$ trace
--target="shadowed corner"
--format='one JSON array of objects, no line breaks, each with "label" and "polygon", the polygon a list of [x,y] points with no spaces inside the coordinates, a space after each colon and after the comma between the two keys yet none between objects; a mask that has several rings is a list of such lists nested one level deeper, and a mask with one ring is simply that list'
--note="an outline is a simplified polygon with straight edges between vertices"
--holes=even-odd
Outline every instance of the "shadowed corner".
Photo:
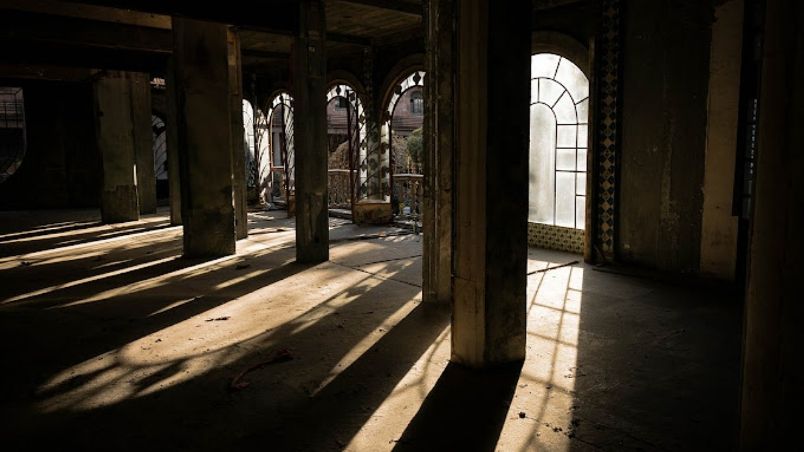
[{"label": "shadowed corner", "polygon": [[397,442],[394,450],[402,451],[413,450],[463,450],[490,451],[494,450],[506,419],[521,371],[523,363],[518,362],[488,370],[480,371],[452,363],[448,365],[427,397],[416,415]]}]

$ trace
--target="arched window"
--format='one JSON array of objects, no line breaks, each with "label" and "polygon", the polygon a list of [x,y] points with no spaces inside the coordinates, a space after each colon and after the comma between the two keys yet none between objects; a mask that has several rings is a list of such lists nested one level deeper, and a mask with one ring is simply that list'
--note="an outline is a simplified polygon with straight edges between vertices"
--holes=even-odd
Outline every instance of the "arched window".
[{"label": "arched window", "polygon": [[263,163],[270,166],[271,175],[269,185],[270,197],[288,202],[288,197],[295,193],[295,174],[293,116],[293,98],[286,92],[281,92],[272,98],[267,115],[267,121],[270,132],[269,138],[270,162]]},{"label": "arched window", "polygon": [[531,78],[530,143],[530,189],[529,221],[533,222],[584,230],[585,216],[589,95],[589,81],[582,71],[570,61],[558,55],[546,53],[532,55]]},{"label": "arched window", "polygon": [[154,154],[154,168],[157,181],[168,179],[167,157],[166,148],[166,126],[163,119],[156,115],[152,114],[152,146]]},{"label": "arched window", "polygon": [[360,97],[354,88],[344,83],[337,83],[332,85],[326,95],[328,139],[329,145],[328,179],[329,187],[328,191],[330,208],[352,208],[352,205],[366,188],[365,184],[366,168],[362,164],[367,154],[366,131],[366,117]]},{"label": "arched window", "polygon": [[244,133],[244,144],[247,154],[254,152],[255,144],[254,121],[254,110],[251,103],[248,100],[242,99],[242,109]]},{"label": "arched window", "polygon": [[23,91],[21,87],[0,87],[0,184],[16,172],[23,160],[26,149],[26,130],[24,106]]},{"label": "arched window", "polygon": [[421,170],[423,158],[421,132],[424,108],[423,90],[426,74],[422,71],[414,71],[408,75],[395,85],[385,110],[381,128],[381,143],[384,151],[380,157],[382,173],[381,182],[384,193],[390,188],[390,193],[384,194],[385,199],[390,198],[394,214],[409,212],[419,212],[421,205],[421,192],[423,176]]}]

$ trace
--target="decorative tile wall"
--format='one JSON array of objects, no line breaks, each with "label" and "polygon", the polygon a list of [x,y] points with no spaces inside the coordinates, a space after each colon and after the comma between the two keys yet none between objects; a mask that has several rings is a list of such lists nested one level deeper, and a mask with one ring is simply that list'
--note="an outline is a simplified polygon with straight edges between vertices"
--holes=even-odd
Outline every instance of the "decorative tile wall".
[{"label": "decorative tile wall", "polygon": [[616,160],[618,144],[618,115],[620,60],[620,22],[621,0],[603,0],[603,16],[597,48],[598,54],[597,80],[598,84],[598,109],[597,116],[598,138],[597,143],[598,169],[597,230],[596,245],[606,258],[613,257],[615,248],[616,183],[617,181]]},{"label": "decorative tile wall", "polygon": [[538,223],[528,222],[528,244],[530,246],[582,254],[584,249],[584,230],[550,225]]}]

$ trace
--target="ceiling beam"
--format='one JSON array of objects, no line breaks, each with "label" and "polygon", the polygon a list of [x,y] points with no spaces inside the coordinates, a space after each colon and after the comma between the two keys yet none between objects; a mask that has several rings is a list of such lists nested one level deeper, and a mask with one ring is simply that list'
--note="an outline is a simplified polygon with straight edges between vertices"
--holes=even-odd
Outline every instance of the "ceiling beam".
[{"label": "ceiling beam", "polygon": [[289,59],[290,55],[289,53],[269,51],[256,50],[246,49],[242,49],[241,52],[243,56],[265,59]]},{"label": "ceiling beam", "polygon": [[423,10],[422,12],[423,7],[421,3],[413,3],[396,0],[338,0],[344,3],[350,3],[355,4],[393,11],[399,13],[416,16],[422,16]]},{"label": "ceiling beam", "polygon": [[136,51],[140,52],[171,53],[173,44],[171,30],[158,29],[118,23],[105,22],[53,15],[16,11],[4,11],[0,8],[0,37],[3,41],[32,42],[57,46],[62,44],[74,47],[99,48]]},{"label": "ceiling beam", "polygon": [[247,26],[265,31],[294,33],[298,30],[299,16],[299,8],[296,0],[270,0],[259,3],[259,7],[253,0],[228,0],[224,3],[200,1],[158,0],[57,0],[63,3],[89,4],[149,13],[181,17],[240,26]]},{"label": "ceiling beam", "polygon": [[76,68],[88,68],[143,72],[147,72],[155,74],[164,73],[167,63],[167,54],[123,49],[117,49],[98,47],[90,48],[83,46],[60,43],[7,40],[0,40],[0,52],[4,63],[58,66]]},{"label": "ceiling beam", "polygon": [[0,0],[0,9],[13,10],[78,18],[107,22],[170,30],[172,26],[171,16],[93,5],[88,5],[51,0]]},{"label": "ceiling beam", "polygon": [[7,80],[39,80],[69,82],[84,81],[89,80],[100,70],[87,68],[72,68],[43,65],[15,64],[0,64],[0,79]]}]

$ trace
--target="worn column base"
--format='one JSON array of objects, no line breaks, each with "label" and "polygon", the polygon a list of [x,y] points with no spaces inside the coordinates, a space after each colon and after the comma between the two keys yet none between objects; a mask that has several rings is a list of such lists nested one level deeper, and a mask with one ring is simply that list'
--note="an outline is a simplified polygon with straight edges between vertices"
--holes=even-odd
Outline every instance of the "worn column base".
[{"label": "worn column base", "polygon": [[119,185],[113,190],[103,190],[102,195],[101,217],[104,223],[118,223],[139,220],[138,192],[136,186],[132,185]]},{"label": "worn column base", "polygon": [[186,214],[184,225],[184,256],[192,258],[221,257],[236,254],[236,245],[234,239],[234,224],[232,212],[221,212],[213,210],[203,210]]}]

